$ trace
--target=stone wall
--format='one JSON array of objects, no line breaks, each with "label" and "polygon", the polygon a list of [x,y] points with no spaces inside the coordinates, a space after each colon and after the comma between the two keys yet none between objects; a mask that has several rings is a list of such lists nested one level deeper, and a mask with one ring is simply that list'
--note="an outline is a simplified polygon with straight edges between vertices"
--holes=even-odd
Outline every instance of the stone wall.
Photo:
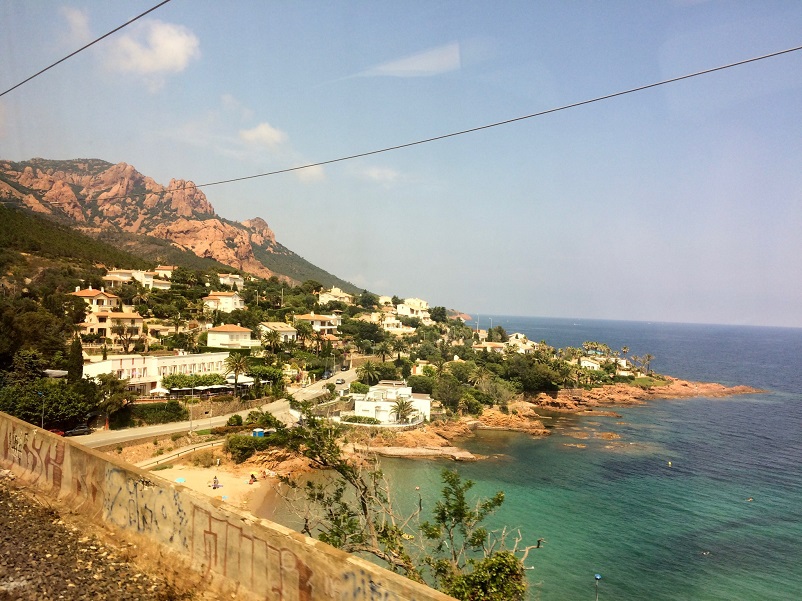
[{"label": "stone wall", "polygon": [[195,570],[206,588],[244,600],[319,601],[449,601],[450,597],[267,520],[261,520],[128,464],[4,414],[0,412],[0,467],[10,470],[22,481],[79,513],[120,532],[121,536],[140,542],[142,548],[153,548],[178,566]]}]

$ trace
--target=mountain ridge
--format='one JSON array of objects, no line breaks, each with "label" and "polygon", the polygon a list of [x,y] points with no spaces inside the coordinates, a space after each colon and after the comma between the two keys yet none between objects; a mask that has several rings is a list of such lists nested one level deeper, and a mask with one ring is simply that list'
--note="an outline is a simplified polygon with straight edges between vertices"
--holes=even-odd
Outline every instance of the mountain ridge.
[{"label": "mountain ridge", "polygon": [[275,276],[293,283],[313,278],[325,285],[335,285],[352,292],[359,292],[357,287],[312,264],[277,242],[274,232],[261,216],[238,222],[221,217],[202,191],[190,180],[172,179],[166,187],[125,162],[113,163],[99,159],[78,159],[56,160],[37,157],[26,161],[0,160],[0,200],[18,204],[36,213],[47,216],[94,237],[108,236],[110,232],[125,234],[130,251],[136,253],[136,238],[142,236],[164,240],[177,248],[189,251],[199,257],[212,259],[240,271],[265,278]]}]

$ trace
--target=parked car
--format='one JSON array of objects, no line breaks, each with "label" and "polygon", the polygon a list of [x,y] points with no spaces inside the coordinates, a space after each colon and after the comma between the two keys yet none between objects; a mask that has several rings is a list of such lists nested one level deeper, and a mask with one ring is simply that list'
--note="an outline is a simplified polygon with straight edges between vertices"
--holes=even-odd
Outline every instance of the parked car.
[{"label": "parked car", "polygon": [[322,378],[323,379],[328,379],[332,377],[332,374],[329,372],[327,371],[323,373]]},{"label": "parked car", "polygon": [[342,365],[341,367],[341,371],[348,371],[349,368],[345,365]]},{"label": "parked car", "polygon": [[64,436],[74,436],[87,435],[92,433],[92,429],[88,425],[84,424],[85,425],[79,425],[72,429],[68,430],[64,432]]},{"label": "parked car", "polygon": [[65,435],[64,431],[61,430],[56,428],[52,428],[54,429],[49,429],[48,431],[59,436],[63,436]]},{"label": "parked car", "polygon": [[336,378],[335,384],[339,385],[344,384],[345,384],[345,380],[342,378],[338,378],[337,380]]}]

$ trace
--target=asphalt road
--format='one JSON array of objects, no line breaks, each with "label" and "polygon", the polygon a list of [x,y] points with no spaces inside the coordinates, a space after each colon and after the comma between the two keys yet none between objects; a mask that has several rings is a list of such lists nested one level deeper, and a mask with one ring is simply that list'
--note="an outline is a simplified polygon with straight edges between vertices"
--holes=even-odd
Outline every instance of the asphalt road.
[{"label": "asphalt road", "polygon": [[[119,430],[97,430],[88,435],[70,437],[73,441],[94,448],[174,433],[190,431],[190,421],[184,421]],[[304,388],[290,388],[289,392],[299,401],[306,400],[320,395],[325,389],[326,384],[333,383],[339,378],[345,379],[345,384],[336,385],[338,390],[347,389],[351,382],[357,379],[356,369],[352,369],[345,372],[335,372],[329,380],[321,380]],[[192,430],[206,429],[225,425],[232,413],[193,420],[191,424]],[[251,409],[237,412],[245,418]],[[274,409],[267,404],[261,407],[265,410]],[[284,411],[285,407],[277,405],[276,409]]]}]

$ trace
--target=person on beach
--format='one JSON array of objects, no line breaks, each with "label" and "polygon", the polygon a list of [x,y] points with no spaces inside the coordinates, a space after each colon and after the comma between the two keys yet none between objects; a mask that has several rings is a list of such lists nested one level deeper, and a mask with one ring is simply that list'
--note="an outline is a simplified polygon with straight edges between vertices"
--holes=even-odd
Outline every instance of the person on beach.
[{"label": "person on beach", "polygon": [[256,475],[252,473],[250,476],[249,484],[252,484],[256,482],[257,480],[257,479]]},{"label": "person on beach", "polygon": [[219,481],[216,475],[215,475],[212,482],[212,487],[213,489],[217,489],[219,486]]}]

